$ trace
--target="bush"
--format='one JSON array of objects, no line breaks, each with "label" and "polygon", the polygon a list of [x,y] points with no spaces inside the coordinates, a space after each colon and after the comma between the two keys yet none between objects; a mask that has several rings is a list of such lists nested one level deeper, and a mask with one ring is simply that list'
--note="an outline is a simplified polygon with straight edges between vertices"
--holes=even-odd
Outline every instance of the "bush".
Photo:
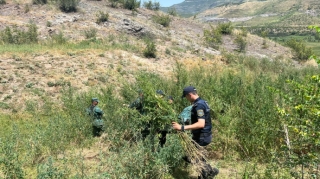
[{"label": "bush", "polygon": [[169,7],[167,11],[168,14],[173,16],[177,16],[178,14],[175,7]]},{"label": "bush", "polygon": [[170,24],[171,20],[169,16],[170,15],[155,15],[157,16],[153,16],[153,21],[164,26],[164,27],[168,27]]},{"label": "bush", "polygon": [[286,42],[286,45],[290,47],[293,51],[295,55],[295,58],[299,61],[304,61],[309,59],[309,57],[313,55],[311,48],[307,47],[302,41],[298,41],[294,39],[290,39],[290,40]]},{"label": "bush", "polygon": [[3,31],[0,32],[0,39],[3,43],[8,44],[25,44],[36,43],[38,42],[38,38],[37,27],[35,24],[32,23],[28,25],[28,30],[26,31],[18,29],[15,25],[12,30],[10,27],[6,27]]},{"label": "bush", "polygon": [[140,5],[141,1],[133,0],[124,0],[123,5],[124,8],[127,9],[131,10],[135,10],[140,7]]},{"label": "bush", "polygon": [[97,34],[97,29],[95,28],[91,28],[89,29],[84,31],[84,34],[86,39],[95,38]]},{"label": "bush", "polygon": [[99,24],[103,22],[104,22],[108,21],[109,15],[108,13],[105,13],[101,11],[99,11],[99,14],[98,12],[97,17],[98,17],[96,23]]},{"label": "bush", "polygon": [[79,0],[58,0],[57,3],[58,6],[61,11],[66,12],[75,12],[77,11],[77,7],[79,3]]},{"label": "bush", "polygon": [[217,49],[219,47],[219,43],[220,45],[222,41],[222,35],[219,29],[215,28],[212,26],[211,25],[211,29],[207,30],[206,28],[204,31],[204,39],[206,44],[210,47]]},{"label": "bush", "polygon": [[47,4],[47,0],[32,0],[32,3],[35,4]]},{"label": "bush", "polygon": [[147,9],[152,10],[156,10],[156,11],[160,9],[160,3],[158,2],[154,2],[154,3],[150,0],[149,1],[145,1],[143,5],[143,7],[145,7]]},{"label": "bush", "polygon": [[241,35],[237,35],[236,39],[235,40],[236,45],[237,43],[238,51],[241,52],[245,52],[247,46],[247,42],[245,38],[244,39]]},{"label": "bush", "polygon": [[6,4],[6,1],[4,0],[0,0],[0,4]]},{"label": "bush", "polygon": [[147,42],[147,46],[145,50],[144,51],[144,56],[148,58],[155,58],[156,56],[156,46],[154,42],[150,41],[151,42]]},{"label": "bush", "polygon": [[221,34],[226,34],[224,35],[230,34],[232,33],[233,27],[231,23],[232,22],[227,22],[229,23],[221,23],[217,26],[217,30],[220,31]]},{"label": "bush", "polygon": [[51,35],[52,44],[53,43],[60,44],[64,44],[68,41],[67,40],[64,36],[62,32],[61,31],[57,34],[55,34]]}]

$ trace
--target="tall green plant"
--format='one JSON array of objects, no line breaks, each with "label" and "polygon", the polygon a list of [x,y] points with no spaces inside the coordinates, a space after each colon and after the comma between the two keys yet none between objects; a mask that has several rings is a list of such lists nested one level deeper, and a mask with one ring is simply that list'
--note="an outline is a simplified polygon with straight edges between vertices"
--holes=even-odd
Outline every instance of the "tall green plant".
[{"label": "tall green plant", "polygon": [[300,171],[292,171],[294,175],[299,176],[307,175],[303,168],[304,166],[309,173],[310,177],[314,174],[312,172],[315,166],[313,164],[319,163],[319,157],[320,148],[319,144],[320,138],[320,114],[320,92],[319,88],[320,84],[320,75],[314,75],[309,77],[303,82],[298,82],[294,80],[287,80],[288,87],[286,91],[278,91],[283,98],[283,104],[278,106],[278,112],[281,117],[285,132],[284,139],[287,142],[283,149],[284,152],[282,157],[286,158],[283,164],[287,167],[295,167],[299,166],[302,167]]}]

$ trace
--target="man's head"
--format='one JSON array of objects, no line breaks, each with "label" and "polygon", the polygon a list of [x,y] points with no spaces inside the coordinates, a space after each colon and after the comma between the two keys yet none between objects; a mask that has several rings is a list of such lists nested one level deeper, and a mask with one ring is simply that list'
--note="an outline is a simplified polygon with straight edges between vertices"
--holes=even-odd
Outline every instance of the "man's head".
[{"label": "man's head", "polygon": [[186,97],[188,100],[188,101],[192,102],[196,99],[197,99],[198,96],[196,88],[192,86],[187,86],[189,87],[185,87],[183,90],[182,98]]},{"label": "man's head", "polygon": [[165,93],[161,90],[156,90],[156,94],[161,96],[161,97],[165,96]]},{"label": "man's head", "polygon": [[96,106],[99,102],[98,98],[92,98],[91,101],[92,101],[92,105]]},{"label": "man's head", "polygon": [[143,90],[142,89],[138,89],[138,92],[139,96],[143,96]]},{"label": "man's head", "polygon": [[170,105],[171,104],[175,101],[174,100],[172,96],[167,96],[167,99]]}]

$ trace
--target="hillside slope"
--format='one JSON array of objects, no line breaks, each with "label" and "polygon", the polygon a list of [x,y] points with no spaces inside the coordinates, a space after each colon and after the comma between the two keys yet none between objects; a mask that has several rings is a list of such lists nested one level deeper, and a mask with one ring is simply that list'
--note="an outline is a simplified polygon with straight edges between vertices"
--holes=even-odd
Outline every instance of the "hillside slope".
[{"label": "hillside slope", "polygon": [[[65,85],[71,85],[81,91],[108,83],[113,83],[117,86],[121,85],[122,81],[134,81],[135,72],[144,70],[168,76],[172,75],[176,60],[184,62],[197,61],[210,65],[224,65],[224,60],[221,56],[221,51],[233,52],[236,48],[233,35],[223,37],[224,43],[220,46],[220,50],[215,50],[204,45],[203,36],[203,31],[209,25],[195,20],[176,17],[171,17],[170,27],[164,27],[152,21],[152,16],[162,13],[139,8],[137,12],[118,8],[111,8],[109,3],[102,1],[86,1],[82,0],[76,13],[62,13],[52,4],[40,6],[25,2],[10,1],[4,5],[0,5],[0,32],[7,27],[25,29],[30,22],[34,22],[38,29],[39,44],[29,45],[0,45],[0,88],[1,110],[10,111],[17,111],[24,107],[27,101],[36,99],[59,100],[60,89]],[[287,59],[291,57],[290,50],[273,42],[267,40],[268,48],[262,48],[263,39],[253,35],[248,35],[247,39],[248,45],[246,55],[262,58],[277,59]],[[157,58],[146,58],[142,55],[146,45],[144,38],[152,38],[156,44]],[[50,44],[53,34],[61,33],[68,43],[59,45]],[[96,23],[98,11],[109,13],[109,20],[101,24]],[[84,34],[89,32],[93,29],[97,30],[96,39],[86,39]]]},{"label": "hillside slope", "polygon": [[303,26],[304,30],[308,25],[315,24],[319,24],[320,20],[319,16],[320,12],[320,2],[316,0],[303,0],[305,1],[297,0],[274,0],[270,1],[247,1],[242,3],[236,4],[225,4],[227,5],[213,7],[197,15],[197,19],[202,21],[209,22],[221,21],[222,19],[243,25],[252,26],[274,26],[285,27],[289,26],[292,27]]}]

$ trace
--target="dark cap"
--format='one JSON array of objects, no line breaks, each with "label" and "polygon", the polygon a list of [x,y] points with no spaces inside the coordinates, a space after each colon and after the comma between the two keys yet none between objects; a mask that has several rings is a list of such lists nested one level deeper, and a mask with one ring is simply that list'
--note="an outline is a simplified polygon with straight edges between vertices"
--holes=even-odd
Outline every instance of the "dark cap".
[{"label": "dark cap", "polygon": [[173,100],[175,99],[171,96],[167,96],[167,100]]},{"label": "dark cap", "polygon": [[157,94],[165,96],[165,93],[161,90],[156,90],[156,92]]},{"label": "dark cap", "polygon": [[182,99],[184,97],[191,92],[196,92],[197,91],[195,87],[191,86],[187,86],[189,87],[185,87],[183,90]]},{"label": "dark cap", "polygon": [[91,102],[92,100],[92,102],[97,101],[99,104],[99,102],[98,98],[92,98]]}]

